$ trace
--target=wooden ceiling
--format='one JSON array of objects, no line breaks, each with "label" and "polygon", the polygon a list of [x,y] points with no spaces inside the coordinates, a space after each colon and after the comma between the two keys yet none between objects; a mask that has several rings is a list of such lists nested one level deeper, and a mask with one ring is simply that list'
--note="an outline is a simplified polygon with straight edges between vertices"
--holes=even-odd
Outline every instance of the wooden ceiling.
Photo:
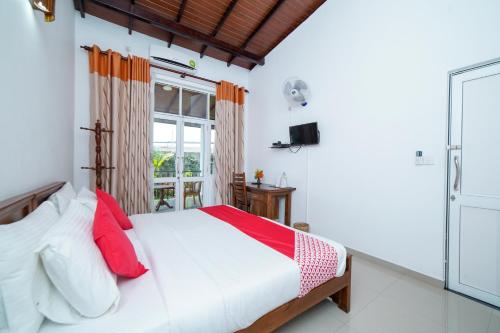
[{"label": "wooden ceiling", "polygon": [[227,62],[228,66],[232,64],[252,70],[255,65],[264,65],[266,55],[307,18],[326,0],[74,0],[75,9],[81,12],[82,19],[86,13],[128,28],[130,33],[136,31],[165,41],[168,46],[174,44],[200,53],[200,57],[206,55]]}]

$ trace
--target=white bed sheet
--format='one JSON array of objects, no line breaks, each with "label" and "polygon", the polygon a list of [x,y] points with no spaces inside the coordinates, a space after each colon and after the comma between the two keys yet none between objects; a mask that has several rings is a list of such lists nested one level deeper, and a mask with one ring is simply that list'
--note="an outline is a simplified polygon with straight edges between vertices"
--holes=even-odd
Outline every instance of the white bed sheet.
[{"label": "white bed sheet", "polygon": [[258,242],[231,226],[199,210],[169,213],[131,216],[134,228],[151,262],[155,276],[166,304],[171,332],[233,332],[251,325],[257,318],[298,296],[300,280],[299,268],[293,261],[263,244]]},{"label": "white bed sheet", "polygon": [[[169,324],[163,300],[152,272],[149,271],[135,279],[118,279],[118,285],[120,292],[120,299],[119,304],[115,312],[96,319],[89,319],[74,325],[63,325],[54,323],[46,319],[40,328],[40,333],[87,333],[91,332],[100,333],[162,333],[169,332]],[[133,229],[125,231],[127,235],[133,244],[139,259],[149,269],[151,265]]]},{"label": "white bed sheet", "polygon": [[[300,273],[298,265],[292,260],[248,236],[231,226],[199,210],[169,213],[136,215],[130,217],[135,228],[126,232],[134,245],[140,261],[151,270],[136,279],[120,279],[118,283],[121,294],[120,302],[116,312],[97,319],[87,320],[77,325],[59,325],[46,320],[42,326],[40,333],[128,332],[145,333],[234,332],[249,326],[264,314],[297,297],[300,287]],[[337,250],[339,262],[336,277],[344,274],[346,261],[346,251],[343,246],[328,239],[316,236],[334,246]]]},{"label": "white bed sheet", "polygon": [[[151,262],[156,279],[166,304],[171,332],[233,332],[247,327],[263,315],[298,296],[300,287],[300,273],[298,265],[292,260],[250,237],[231,226],[199,210],[159,214],[137,215],[131,217],[135,230]],[[345,248],[340,244],[324,239],[335,247],[339,255],[339,265],[336,275],[342,275],[345,269]]]}]

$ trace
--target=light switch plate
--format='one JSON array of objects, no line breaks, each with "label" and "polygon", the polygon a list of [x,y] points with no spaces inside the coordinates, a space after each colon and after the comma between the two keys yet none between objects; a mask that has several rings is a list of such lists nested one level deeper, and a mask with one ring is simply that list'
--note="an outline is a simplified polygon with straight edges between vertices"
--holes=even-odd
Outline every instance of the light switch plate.
[{"label": "light switch plate", "polygon": [[431,156],[424,156],[423,159],[423,165],[434,165],[434,158]]},{"label": "light switch plate", "polygon": [[417,156],[415,159],[415,165],[434,165],[434,158],[431,156]]}]

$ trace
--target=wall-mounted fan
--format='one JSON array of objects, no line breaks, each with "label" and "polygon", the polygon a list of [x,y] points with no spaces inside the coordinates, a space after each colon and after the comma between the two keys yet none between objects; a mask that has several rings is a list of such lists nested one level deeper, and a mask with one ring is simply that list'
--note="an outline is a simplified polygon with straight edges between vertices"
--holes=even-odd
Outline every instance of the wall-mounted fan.
[{"label": "wall-mounted fan", "polygon": [[311,93],[309,88],[307,84],[302,80],[296,77],[292,77],[284,81],[283,88],[283,94],[290,106],[290,108],[295,107],[305,107],[309,102],[311,98]]}]

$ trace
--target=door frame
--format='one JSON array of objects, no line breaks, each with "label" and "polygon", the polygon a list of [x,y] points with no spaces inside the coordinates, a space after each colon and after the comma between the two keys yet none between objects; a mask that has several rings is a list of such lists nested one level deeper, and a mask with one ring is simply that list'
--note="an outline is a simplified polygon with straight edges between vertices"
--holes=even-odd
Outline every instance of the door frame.
[{"label": "door frame", "polygon": [[[215,86],[206,85],[171,76],[164,71],[156,69],[151,69],[150,96],[150,116],[151,114],[150,128],[153,129],[155,119],[163,119],[175,121],[177,127],[176,136],[177,144],[181,144],[180,149],[176,146],[176,151],[181,153],[181,156],[176,156],[176,176],[173,178],[178,178],[179,172],[178,167],[184,167],[184,162],[182,158],[184,154],[183,136],[184,130],[184,123],[193,123],[200,124],[205,129],[202,133],[203,166],[203,172],[205,176],[199,177],[193,177],[192,181],[196,181],[203,177],[203,187],[202,191],[204,204],[213,204],[214,198],[210,193],[214,191],[212,185],[215,174],[210,174],[210,165],[211,127],[215,124],[215,120],[209,119],[210,99],[210,94],[215,96],[216,92]],[[155,83],[167,84],[180,89],[179,98],[179,114],[155,113]],[[207,94],[207,118],[200,118],[185,116],[182,115],[182,92],[184,89],[196,91],[202,93]],[[183,210],[184,194],[183,189],[185,178],[181,176],[176,181],[178,188],[176,191],[176,207],[175,211],[179,211]],[[151,196],[154,197],[154,177],[150,177],[150,182]],[[152,150],[154,139],[154,134],[152,129],[150,135],[151,148]],[[152,213],[154,211],[154,199],[150,204]],[[152,175],[154,171],[152,164],[150,174]]]},{"label": "door frame", "polygon": [[445,212],[445,254],[444,259],[445,285],[445,289],[489,306],[493,306],[490,304],[453,290],[449,289],[449,251],[450,245],[449,241],[450,227],[450,197],[451,193],[450,184],[450,176],[452,165],[451,157],[452,153],[451,140],[452,100],[452,81],[454,76],[486,67],[494,65],[500,64],[500,58],[497,58],[459,68],[448,72],[448,101],[447,106],[448,110],[447,115],[447,143],[446,152],[447,156],[446,171],[446,183]]},{"label": "door frame", "polygon": [[[176,180],[163,179],[165,181],[172,182],[176,182],[179,187],[176,192],[176,207],[175,211],[183,210],[184,195],[183,188],[184,183],[193,181],[200,181],[203,183],[202,187],[203,199],[204,203],[210,203],[213,201],[210,197],[210,191],[212,191],[211,182],[213,177],[210,173],[210,132],[213,121],[199,118],[181,116],[170,114],[161,114],[157,113],[153,115],[153,122],[156,119],[161,119],[173,121],[176,125],[176,160],[175,164],[176,168],[176,176],[172,177],[159,177],[162,178],[176,178]],[[195,124],[200,125],[203,130],[201,134],[202,136],[202,172],[203,176],[191,177],[186,177],[181,174],[184,169],[184,161],[183,159],[185,155],[184,148],[184,132],[186,123]],[[153,186],[155,179],[153,176]]]}]

